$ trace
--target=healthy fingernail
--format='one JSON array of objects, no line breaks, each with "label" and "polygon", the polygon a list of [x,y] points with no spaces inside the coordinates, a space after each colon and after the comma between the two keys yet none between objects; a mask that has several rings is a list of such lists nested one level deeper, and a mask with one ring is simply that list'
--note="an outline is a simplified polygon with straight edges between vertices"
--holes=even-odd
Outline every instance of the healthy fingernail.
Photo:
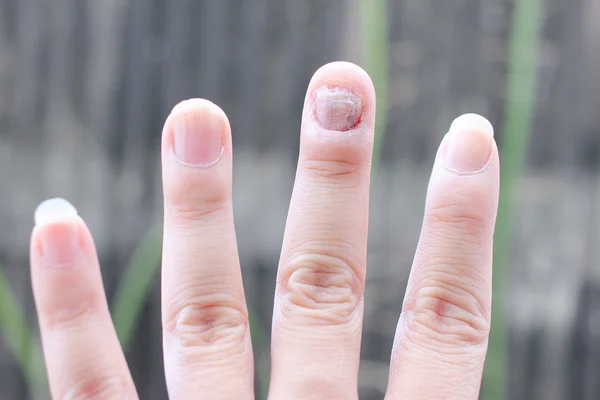
[{"label": "healthy fingernail", "polygon": [[61,198],[53,198],[44,201],[36,208],[34,216],[36,226],[41,228],[39,234],[42,252],[47,265],[57,267],[72,264],[80,254],[80,246],[76,218],[78,214],[74,206],[66,200]]},{"label": "healthy fingernail", "polygon": [[483,117],[476,114],[465,114],[456,119],[452,124],[449,131],[443,161],[447,168],[461,173],[476,172],[482,170],[487,164],[491,156],[494,132],[491,123]]},{"label": "healthy fingernail", "polygon": [[206,166],[215,163],[219,158],[223,149],[223,132],[225,128],[225,123],[222,117],[209,110],[203,110],[200,112],[196,111],[184,114],[174,122],[174,152],[177,159],[182,163],[195,166]]},{"label": "healthy fingernail", "polygon": [[363,108],[363,103],[361,95],[352,89],[345,87],[333,87],[323,86],[315,92],[314,99],[316,120],[326,129],[340,132],[350,130],[356,126],[360,120]]}]

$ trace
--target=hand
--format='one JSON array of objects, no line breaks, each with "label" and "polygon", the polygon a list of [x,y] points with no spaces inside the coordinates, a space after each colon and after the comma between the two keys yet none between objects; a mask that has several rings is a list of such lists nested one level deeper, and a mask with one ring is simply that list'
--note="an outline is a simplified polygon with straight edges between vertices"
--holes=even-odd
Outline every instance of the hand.
[{"label": "hand", "polygon": [[[309,85],[302,120],[300,155],[278,272],[272,332],[272,367],[269,398],[275,400],[310,399],[356,399],[365,283],[370,167],[375,121],[375,92],[367,73],[350,63],[332,63],[317,70]],[[162,165],[164,196],[164,240],[162,270],[162,311],[164,364],[170,399],[254,399],[252,350],[234,228],[232,204],[232,150],[230,125],[224,112],[210,101],[195,99],[178,104],[167,119],[162,136]],[[491,310],[492,241],[499,189],[499,161],[491,125],[482,117],[470,114],[456,119],[440,145],[429,185],[423,226],[392,351],[387,399],[477,399],[487,345]],[[53,399],[137,399],[136,391],[111,321],[93,241],[87,226],[68,202],[53,198],[38,207],[31,242],[32,280]]]}]

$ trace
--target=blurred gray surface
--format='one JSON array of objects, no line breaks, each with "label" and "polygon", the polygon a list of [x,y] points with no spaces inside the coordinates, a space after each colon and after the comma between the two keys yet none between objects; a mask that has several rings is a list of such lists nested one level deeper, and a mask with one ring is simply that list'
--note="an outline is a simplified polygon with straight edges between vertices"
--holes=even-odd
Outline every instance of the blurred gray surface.
[{"label": "blurred gray surface", "polygon": [[[29,280],[27,247],[35,205],[45,198],[58,195],[72,200],[96,237],[109,299],[132,250],[146,231],[161,221],[159,142],[163,119],[178,101],[191,97],[206,97],[223,107],[232,122],[234,146],[234,198],[238,239],[249,304],[269,328],[277,260],[294,176],[301,108],[308,81],[319,65],[341,58],[360,62],[357,1],[235,0],[101,0],[0,0],[0,262],[35,325]],[[539,78],[535,123],[527,171],[520,188],[508,298],[511,318],[511,399],[595,399],[600,397],[600,189],[600,28],[600,0],[546,0],[538,66]],[[373,183],[369,269],[361,378],[361,398],[376,399],[383,396],[393,335],[420,227],[428,174],[438,144],[453,118],[464,112],[482,112],[495,124],[500,142],[506,71],[506,39],[513,2],[505,0],[388,0],[390,29],[389,109],[382,163]],[[129,360],[142,399],[166,399],[162,366],[158,279],[144,313]],[[24,399],[28,396],[21,375],[0,341],[0,399]]]}]

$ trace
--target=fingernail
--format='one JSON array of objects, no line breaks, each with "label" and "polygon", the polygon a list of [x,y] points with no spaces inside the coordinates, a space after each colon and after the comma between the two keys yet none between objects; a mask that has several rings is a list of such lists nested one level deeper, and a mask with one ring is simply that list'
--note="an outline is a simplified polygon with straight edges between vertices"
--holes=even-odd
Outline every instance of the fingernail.
[{"label": "fingernail", "polygon": [[443,161],[447,168],[461,173],[476,172],[481,170],[488,164],[492,151],[492,145],[494,133],[491,123],[485,118],[476,114],[466,114],[457,118],[452,124],[449,131]]},{"label": "fingernail", "polygon": [[321,125],[326,129],[341,132],[350,130],[356,126],[360,120],[362,114],[363,104],[362,96],[358,92],[346,87],[333,87],[323,86],[315,92],[314,96],[315,112],[316,118]]},{"label": "fingernail", "polygon": [[197,111],[191,112],[180,116],[174,123],[174,152],[177,159],[182,163],[194,166],[207,166],[213,164],[219,159],[223,149],[223,132],[225,128],[225,123],[222,117],[209,110],[202,110],[201,112]]},{"label": "fingernail", "polygon": [[61,198],[53,198],[44,201],[37,206],[34,216],[36,226],[42,228],[39,233],[42,253],[47,265],[57,267],[72,264],[79,255],[80,249],[77,225],[75,218],[78,216],[77,211],[73,205],[66,200]]}]

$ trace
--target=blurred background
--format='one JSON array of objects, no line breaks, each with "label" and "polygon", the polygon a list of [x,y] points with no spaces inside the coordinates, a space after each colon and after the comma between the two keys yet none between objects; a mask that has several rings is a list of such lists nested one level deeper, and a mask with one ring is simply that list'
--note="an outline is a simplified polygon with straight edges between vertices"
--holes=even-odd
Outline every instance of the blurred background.
[{"label": "blurred background", "polygon": [[419,232],[428,177],[437,146],[453,119],[466,111],[485,114],[495,126],[502,156],[502,196],[496,239],[493,330],[482,394],[483,399],[600,399],[600,27],[600,0],[304,0],[0,0],[0,370],[0,399],[44,399],[47,395],[29,276],[28,245],[35,206],[45,198],[59,196],[73,201],[95,236],[115,323],[142,399],[166,399],[161,348],[159,260],[162,210],[159,152],[161,125],[175,103],[190,97],[205,97],[220,105],[229,116],[233,130],[235,216],[256,356],[258,399],[264,399],[268,378],[268,345],[276,269],[297,159],[301,107],[309,79],[319,66],[333,60],[352,60],[370,71],[378,91],[377,150],[373,176],[369,266],[359,392],[362,400],[384,398],[390,349]]}]

